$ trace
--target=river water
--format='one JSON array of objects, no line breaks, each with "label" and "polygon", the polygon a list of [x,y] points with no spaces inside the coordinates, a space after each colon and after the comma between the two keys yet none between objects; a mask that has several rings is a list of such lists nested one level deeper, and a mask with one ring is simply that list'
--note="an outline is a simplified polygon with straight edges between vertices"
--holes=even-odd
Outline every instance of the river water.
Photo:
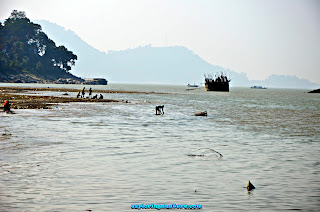
[{"label": "river water", "polygon": [[[203,211],[281,211],[291,210],[320,211],[320,95],[304,93],[307,90],[231,88],[229,93],[219,92],[205,92],[203,88],[188,91],[186,86],[113,84],[106,86],[90,86],[94,89],[106,89],[156,92],[152,94],[104,94],[105,98],[127,100],[129,103],[75,103],[61,104],[50,110],[17,110],[15,115],[0,113],[0,211],[133,211],[131,204],[201,204]],[[34,85],[29,86],[80,88],[80,85]],[[164,105],[164,115],[155,116],[155,105]],[[245,189],[249,179],[256,188],[250,192]],[[197,117],[192,114],[206,110],[208,117]],[[43,95],[59,95],[59,93],[41,91]],[[158,211],[155,209],[142,209],[148,211]],[[156,94],[163,91],[169,94]]]}]

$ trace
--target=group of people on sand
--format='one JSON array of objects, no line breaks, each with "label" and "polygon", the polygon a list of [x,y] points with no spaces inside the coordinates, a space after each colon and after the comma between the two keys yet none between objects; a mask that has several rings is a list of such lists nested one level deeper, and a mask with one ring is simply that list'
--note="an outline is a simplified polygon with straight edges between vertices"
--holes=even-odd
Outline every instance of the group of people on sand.
[{"label": "group of people on sand", "polygon": [[[94,94],[96,95],[92,96],[92,89],[90,86],[89,90],[89,94],[87,98],[90,99],[103,99],[103,95],[101,93],[98,98],[98,94]],[[85,98],[85,88],[84,86],[82,90],[78,92],[77,97],[78,98]]]},{"label": "group of people on sand", "polygon": [[[10,109],[11,105],[9,101],[10,100],[8,100],[4,102],[3,107],[3,111],[9,113],[13,113]],[[96,93],[93,97],[92,94],[92,88],[90,88],[89,91],[89,96],[86,98],[91,99],[102,99],[104,98],[102,94],[101,93],[98,98],[98,93],[97,95]],[[78,98],[85,98],[85,87],[80,91],[78,92],[77,97]]]}]

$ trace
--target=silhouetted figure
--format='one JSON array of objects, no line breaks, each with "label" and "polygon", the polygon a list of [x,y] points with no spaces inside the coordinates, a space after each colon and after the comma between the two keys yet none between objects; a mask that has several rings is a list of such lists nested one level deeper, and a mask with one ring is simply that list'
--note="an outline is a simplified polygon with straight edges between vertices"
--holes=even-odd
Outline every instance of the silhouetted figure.
[{"label": "silhouetted figure", "polygon": [[76,98],[79,98],[81,94],[80,95],[80,91],[79,91]]},{"label": "silhouetted figure", "polygon": [[11,112],[10,109],[11,103],[10,105],[9,101],[5,101],[3,108],[4,108],[4,112]]},{"label": "silhouetted figure", "polygon": [[82,93],[81,99],[82,98],[84,98],[85,94],[85,86],[82,90],[81,94]]},{"label": "silhouetted figure", "polygon": [[92,99],[97,99],[98,97],[97,93],[96,95],[93,96]]},{"label": "silhouetted figure", "polygon": [[161,106],[161,105],[157,106],[156,107],[156,115],[164,115],[164,105]]},{"label": "silhouetted figure", "polygon": [[99,99],[103,99],[103,95],[101,94],[100,93]]},{"label": "silhouetted figure", "polygon": [[89,91],[89,98],[91,98],[92,94],[92,90],[90,86]]}]

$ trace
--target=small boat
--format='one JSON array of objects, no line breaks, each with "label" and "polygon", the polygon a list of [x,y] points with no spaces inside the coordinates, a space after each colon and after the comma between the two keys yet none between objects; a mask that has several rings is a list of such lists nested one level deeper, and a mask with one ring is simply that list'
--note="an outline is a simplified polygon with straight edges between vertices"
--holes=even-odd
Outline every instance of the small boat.
[{"label": "small boat", "polygon": [[186,86],[191,87],[198,87],[199,85],[194,84],[194,85],[189,84]]},{"label": "small boat", "polygon": [[253,86],[250,88],[255,89],[267,89],[267,87],[259,86]]}]

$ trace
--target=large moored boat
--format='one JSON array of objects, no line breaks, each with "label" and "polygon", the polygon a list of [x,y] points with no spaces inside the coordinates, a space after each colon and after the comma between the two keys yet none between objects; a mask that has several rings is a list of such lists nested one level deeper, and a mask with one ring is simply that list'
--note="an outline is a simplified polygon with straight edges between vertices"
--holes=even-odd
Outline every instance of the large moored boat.
[{"label": "large moored boat", "polygon": [[213,78],[213,75],[209,74],[208,75],[204,75],[205,77],[205,90],[208,91],[222,91],[229,92],[229,82],[231,81],[225,74],[221,73],[220,75],[218,74],[216,74]]}]

